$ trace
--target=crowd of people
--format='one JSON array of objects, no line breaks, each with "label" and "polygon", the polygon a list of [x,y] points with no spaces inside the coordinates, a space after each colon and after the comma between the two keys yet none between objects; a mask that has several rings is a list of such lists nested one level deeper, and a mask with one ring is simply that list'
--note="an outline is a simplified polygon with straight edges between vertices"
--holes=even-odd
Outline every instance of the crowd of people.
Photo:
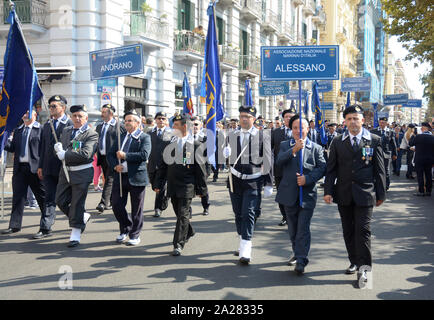
[{"label": "crowd of people", "polygon": [[[344,124],[326,123],[325,137],[316,127],[315,123],[299,116],[294,109],[287,109],[272,121],[267,121],[258,115],[255,107],[241,105],[238,118],[216,123],[216,144],[209,137],[205,121],[196,116],[177,114],[170,118],[162,111],[151,117],[142,117],[134,110],[127,111],[122,120],[115,117],[116,108],[108,103],[101,108],[101,122],[93,129],[88,122],[87,108],[83,105],[72,105],[67,116],[67,101],[62,95],[55,95],[48,100],[50,119],[43,125],[36,121],[36,111],[26,113],[4,148],[14,154],[12,210],[8,229],[2,234],[13,234],[21,231],[24,207],[29,187],[33,193],[41,211],[40,228],[33,238],[40,239],[51,236],[57,207],[68,217],[71,231],[68,247],[78,247],[91,215],[86,210],[86,200],[91,181],[99,192],[99,178],[102,172],[103,182],[100,201],[95,209],[100,214],[111,209],[119,224],[119,233],[113,241],[131,246],[139,246],[143,220],[145,191],[148,184],[155,193],[154,217],[159,218],[171,203],[177,218],[173,240],[173,256],[181,255],[187,242],[195,233],[191,221],[191,201],[199,195],[205,217],[210,211],[210,198],[207,179],[213,173],[212,181],[217,181],[219,170],[228,171],[227,186],[235,219],[236,231],[239,237],[239,247],[234,253],[242,264],[249,264],[252,258],[254,226],[261,213],[261,200],[273,195],[273,186],[277,191],[275,199],[281,215],[279,226],[287,226],[293,255],[288,262],[299,276],[305,273],[310,247],[310,224],[318,199],[318,187],[324,187],[323,201],[328,204],[336,202],[341,218],[344,238],[350,264],[344,273],[357,275],[358,283],[365,283],[372,264],[370,237],[370,223],[374,207],[384,203],[391,182],[390,173],[400,176],[404,155],[407,163],[406,178],[413,179],[417,175],[418,189],[414,196],[430,197],[432,189],[432,169],[434,162],[434,139],[431,123],[400,125],[395,123],[389,124],[387,118],[380,118],[378,127],[371,130],[365,123],[364,110],[358,105],[347,107],[344,112]],[[126,209],[128,194],[131,201],[131,210]]]}]

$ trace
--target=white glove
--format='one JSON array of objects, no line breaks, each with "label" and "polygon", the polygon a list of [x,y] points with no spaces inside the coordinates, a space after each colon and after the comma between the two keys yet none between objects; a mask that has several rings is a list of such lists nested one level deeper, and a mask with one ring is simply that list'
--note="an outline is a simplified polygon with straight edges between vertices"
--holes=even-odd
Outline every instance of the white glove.
[{"label": "white glove", "polygon": [[54,147],[55,152],[57,153],[64,150],[63,149],[62,143],[59,142],[55,144]]},{"label": "white glove", "polygon": [[65,159],[65,155],[66,151],[62,150],[60,150],[60,151],[56,153],[58,158],[59,158],[59,160],[63,161]]},{"label": "white glove", "polygon": [[223,156],[225,159],[229,158],[231,154],[231,150],[230,146],[227,146],[223,148]]},{"label": "white glove", "polygon": [[265,186],[264,189],[264,198],[266,198],[270,197],[273,193],[273,186]]}]

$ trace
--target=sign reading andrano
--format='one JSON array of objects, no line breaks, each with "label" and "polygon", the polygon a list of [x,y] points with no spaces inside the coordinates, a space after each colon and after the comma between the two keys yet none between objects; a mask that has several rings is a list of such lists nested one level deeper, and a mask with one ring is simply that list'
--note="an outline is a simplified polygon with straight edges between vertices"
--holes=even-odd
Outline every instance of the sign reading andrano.
[{"label": "sign reading andrano", "polygon": [[114,78],[131,75],[144,73],[143,54],[143,48],[141,44],[134,45],[126,46],[115,48],[89,52],[90,66],[90,70],[91,80]]}]

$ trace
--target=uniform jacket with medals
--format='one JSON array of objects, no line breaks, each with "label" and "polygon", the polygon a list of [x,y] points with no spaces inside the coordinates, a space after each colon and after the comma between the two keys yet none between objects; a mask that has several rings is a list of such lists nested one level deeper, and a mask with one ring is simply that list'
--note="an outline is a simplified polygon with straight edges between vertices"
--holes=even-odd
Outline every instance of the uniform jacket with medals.
[{"label": "uniform jacket with medals", "polygon": [[160,169],[157,173],[157,188],[161,190],[167,178],[167,196],[179,198],[194,198],[196,194],[204,196],[208,194],[206,182],[206,174],[205,161],[207,160],[202,158],[203,161],[199,161],[195,155],[198,149],[201,145],[200,141],[195,141],[192,135],[188,135],[186,140],[182,147],[182,153],[180,149],[180,140],[181,138],[174,136],[171,141],[165,141],[162,165]]},{"label": "uniform jacket with medals", "polygon": [[379,126],[378,128],[371,130],[371,133],[376,135],[380,137],[382,142],[383,151],[385,159],[389,159],[393,156],[397,156],[397,145],[395,135],[395,133],[387,127],[385,131],[383,136],[381,133],[381,129]]},{"label": "uniform jacket with medals", "polygon": [[367,129],[363,128],[362,137],[358,145],[357,151],[353,150],[348,131],[334,138],[331,144],[327,166],[327,170],[324,188],[324,195],[332,195],[333,201],[339,205],[347,206],[351,205],[353,198],[356,206],[374,206],[376,200],[385,200],[386,194],[386,181],[383,150],[380,137],[370,133]]},{"label": "uniform jacket with medals", "polygon": [[[42,129],[41,147],[41,151],[39,163],[39,168],[42,168],[44,175],[49,175],[58,176],[62,165],[61,161],[59,159],[55,153],[54,148],[55,141],[49,120],[44,125]],[[61,135],[65,127],[72,126],[72,121],[66,114],[60,119],[58,119],[57,128],[55,128],[56,135],[59,143],[61,139]]]},{"label": "uniform jacket with medals", "polygon": [[[28,157],[29,161],[30,171],[35,174],[39,166],[40,152],[40,143],[42,130],[41,126],[39,122],[35,121],[32,125],[32,127],[28,134]],[[14,134],[12,140],[8,140],[4,148],[7,152],[15,153],[14,159],[14,163],[13,172],[15,174],[19,167],[20,159],[20,154],[22,138],[25,126],[23,123],[22,125],[15,129]]]},{"label": "uniform jacket with medals", "polygon": [[[240,156],[241,151],[242,151],[240,139],[242,130],[236,130],[229,133],[228,138],[231,150],[231,154],[229,158],[229,162],[233,170],[240,174],[247,175],[252,175],[261,173],[260,177],[249,179],[242,179],[233,174],[232,173],[233,189],[234,193],[241,192],[246,189],[254,189],[261,190],[264,185],[272,185],[271,174],[271,135],[265,136],[263,130],[259,130],[254,127],[250,130],[248,146]],[[230,188],[229,178],[227,182],[227,187]],[[240,159],[236,162],[238,158]]]},{"label": "uniform jacket with medals", "polygon": [[[65,151],[65,163],[67,167],[72,166],[78,166],[92,163],[97,148],[98,140],[98,133],[86,123],[76,132],[75,137],[71,140],[71,135],[75,127],[71,126],[64,128],[61,137],[61,141],[63,148]],[[93,168],[91,167],[85,170],[73,171],[68,170],[71,184],[90,183],[93,178]],[[64,174],[62,169],[59,174]]]},{"label": "uniform jacket with medals", "polygon": [[[130,184],[134,186],[146,186],[149,182],[147,167],[146,163],[151,153],[151,139],[148,134],[143,132],[141,129],[138,129],[131,134],[132,141],[126,153],[126,159],[128,170],[128,179]],[[119,164],[116,153],[119,149],[117,144],[113,144],[107,156],[107,159],[110,167],[114,170],[115,166]],[[121,136],[121,144],[128,133],[124,132]],[[119,174],[115,173],[114,179],[119,179]]]}]

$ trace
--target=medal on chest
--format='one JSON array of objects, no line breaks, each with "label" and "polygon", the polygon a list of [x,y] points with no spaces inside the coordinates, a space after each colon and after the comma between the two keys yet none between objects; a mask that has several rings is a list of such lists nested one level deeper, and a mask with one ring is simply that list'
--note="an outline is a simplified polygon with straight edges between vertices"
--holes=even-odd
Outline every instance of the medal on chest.
[{"label": "medal on chest", "polygon": [[371,162],[372,160],[373,150],[374,149],[369,147],[371,146],[367,146],[363,148],[362,147],[362,151],[363,157],[362,155],[362,160],[364,160],[366,165],[368,165],[370,160]]},{"label": "medal on chest", "polygon": [[72,149],[77,152],[79,152],[81,148],[82,143],[79,141],[73,140],[72,145]]}]

